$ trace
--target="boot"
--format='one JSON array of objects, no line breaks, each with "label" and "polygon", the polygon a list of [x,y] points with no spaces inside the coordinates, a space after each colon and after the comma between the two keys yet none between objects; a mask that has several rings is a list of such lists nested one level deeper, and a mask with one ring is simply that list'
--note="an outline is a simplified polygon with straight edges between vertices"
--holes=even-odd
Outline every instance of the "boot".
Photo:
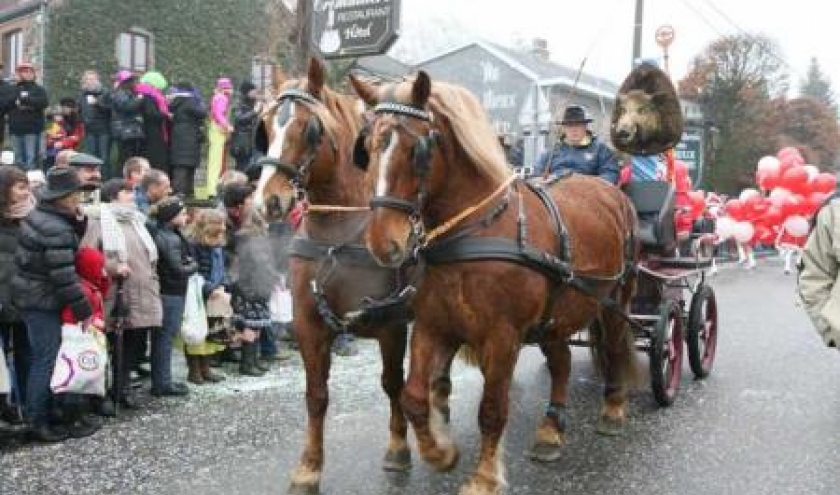
[{"label": "boot", "polygon": [[199,365],[200,373],[204,381],[211,383],[217,383],[225,380],[225,376],[214,373],[211,369],[211,356],[198,356],[199,361]]},{"label": "boot", "polygon": [[242,344],[242,357],[239,370],[241,375],[248,376],[259,377],[264,376],[265,372],[256,365],[257,361],[257,344],[253,342]]},{"label": "boot", "polygon": [[186,358],[188,367],[188,372],[187,381],[194,384],[201,385],[205,382],[201,372],[200,366],[200,362],[201,356],[187,355],[186,354]]}]

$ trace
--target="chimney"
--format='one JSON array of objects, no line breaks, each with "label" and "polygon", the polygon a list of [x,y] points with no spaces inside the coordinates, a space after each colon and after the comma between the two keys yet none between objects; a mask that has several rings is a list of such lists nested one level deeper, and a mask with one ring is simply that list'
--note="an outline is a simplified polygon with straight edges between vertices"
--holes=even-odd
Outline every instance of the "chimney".
[{"label": "chimney", "polygon": [[532,41],[532,45],[530,50],[530,54],[541,60],[549,61],[549,53],[547,40],[543,38],[534,38]]}]

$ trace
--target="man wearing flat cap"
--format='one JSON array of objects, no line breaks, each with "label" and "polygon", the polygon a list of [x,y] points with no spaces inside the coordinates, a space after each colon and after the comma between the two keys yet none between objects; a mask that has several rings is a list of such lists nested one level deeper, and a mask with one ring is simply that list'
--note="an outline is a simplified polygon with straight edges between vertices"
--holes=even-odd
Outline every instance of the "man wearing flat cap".
[{"label": "man wearing flat cap", "polygon": [[583,107],[576,105],[566,107],[561,123],[562,130],[557,142],[553,147],[542,154],[537,162],[536,174],[549,178],[555,177],[568,172],[572,172],[599,177],[612,184],[617,184],[620,170],[618,162],[610,148],[603,144],[598,139],[586,126],[593,120],[587,115]]}]

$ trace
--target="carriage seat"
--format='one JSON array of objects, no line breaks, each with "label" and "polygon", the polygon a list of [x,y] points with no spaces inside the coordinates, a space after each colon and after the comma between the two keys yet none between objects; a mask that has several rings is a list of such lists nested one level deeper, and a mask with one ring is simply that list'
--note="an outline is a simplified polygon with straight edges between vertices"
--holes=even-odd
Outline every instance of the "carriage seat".
[{"label": "carriage seat", "polygon": [[675,222],[675,189],[670,183],[661,181],[639,181],[630,183],[624,186],[624,191],[628,196],[636,209],[639,222],[639,236],[643,251],[668,256],[675,252],[677,241]]}]

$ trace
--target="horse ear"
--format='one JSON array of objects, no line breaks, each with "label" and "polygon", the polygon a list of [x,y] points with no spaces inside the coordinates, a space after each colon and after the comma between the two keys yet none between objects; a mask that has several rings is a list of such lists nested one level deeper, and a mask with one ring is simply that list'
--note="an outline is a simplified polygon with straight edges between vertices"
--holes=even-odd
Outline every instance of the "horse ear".
[{"label": "horse ear", "polygon": [[349,78],[351,85],[358,96],[366,103],[371,106],[375,106],[378,102],[377,88],[371,84],[361,80],[354,75],[350,73]]},{"label": "horse ear", "polygon": [[308,84],[308,90],[312,95],[319,96],[325,84],[326,74],[326,70],[322,62],[317,57],[310,57],[307,76]]},{"label": "horse ear", "polygon": [[272,81],[271,88],[274,94],[276,95],[280,93],[281,88],[287,79],[282,69],[279,65],[275,65],[272,72]]},{"label": "horse ear", "polygon": [[419,71],[412,86],[412,104],[419,109],[425,107],[431,93],[431,80],[428,74],[423,71]]}]

